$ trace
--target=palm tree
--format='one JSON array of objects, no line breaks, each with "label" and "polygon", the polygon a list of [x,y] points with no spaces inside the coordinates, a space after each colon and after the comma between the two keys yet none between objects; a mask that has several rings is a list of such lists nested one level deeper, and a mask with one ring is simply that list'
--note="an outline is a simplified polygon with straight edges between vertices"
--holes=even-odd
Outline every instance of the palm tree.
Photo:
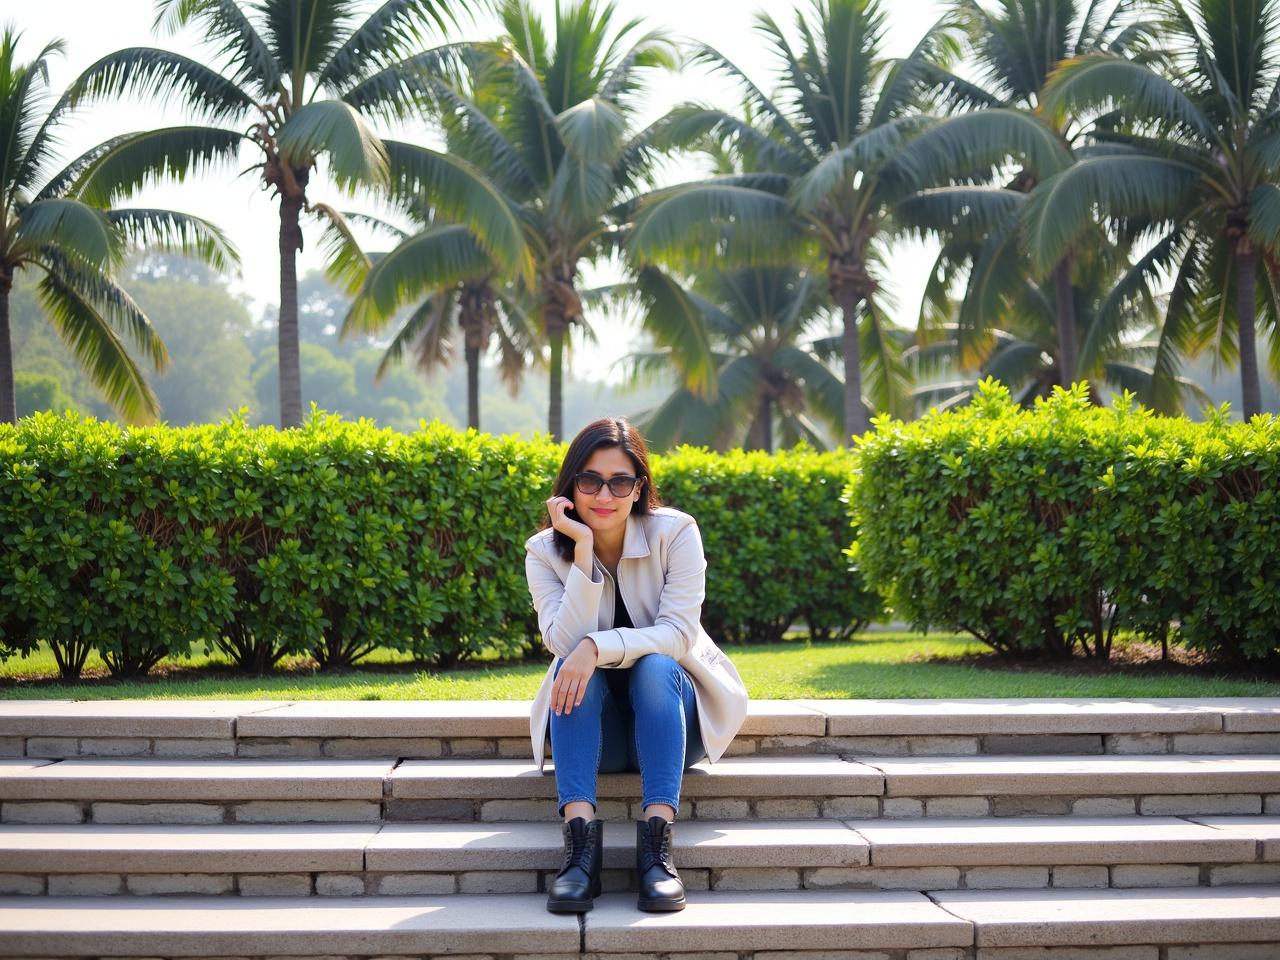
[{"label": "palm tree", "polygon": [[[391,174],[387,147],[371,129],[371,118],[396,119],[417,114],[422,76],[444,70],[456,53],[457,44],[419,52],[428,26],[444,29],[454,22],[453,7],[464,5],[462,0],[387,0],[363,21],[356,19],[356,0],[259,0],[245,6],[235,0],[157,0],[156,28],[174,30],[195,23],[226,63],[222,72],[189,58],[156,48],[136,47],[113,52],[90,67],[76,87],[81,98],[112,98],[139,91],[160,100],[178,99],[201,121],[231,126],[186,126],[169,131],[167,146],[172,155],[202,151],[204,159],[234,159],[243,142],[257,148],[260,185],[278,197],[280,274],[279,343],[281,422],[286,428],[301,423],[302,405],[297,327],[296,252],[302,248],[301,214],[306,211],[330,214],[309,204],[307,190],[321,155],[327,157],[328,170],[340,184],[386,184]],[[505,214],[467,183],[471,171],[438,157],[431,178],[433,204],[472,226],[485,249],[506,264],[519,256],[518,232]],[[131,161],[131,149],[124,148],[119,162]]]},{"label": "palm tree", "polygon": [[536,353],[535,335],[525,308],[522,286],[485,252],[467,225],[436,221],[430,210],[410,204],[415,231],[406,231],[379,217],[347,213],[333,222],[360,222],[391,238],[396,245],[389,252],[365,254],[350,233],[331,225],[324,239],[330,250],[330,279],[342,284],[354,297],[339,332],[339,339],[355,334],[379,334],[405,304],[415,306],[390,343],[375,373],[375,383],[409,350],[415,354],[418,368],[429,374],[451,362],[460,333],[467,372],[467,415],[469,428],[480,428],[479,401],[480,360],[496,339],[500,357],[499,374],[514,393],[530,356]]},{"label": "palm tree", "polygon": [[[944,287],[959,275],[967,275],[967,292],[957,319],[965,348],[984,339],[985,329],[1019,321],[1007,315],[1024,296],[1030,266],[1019,229],[1026,196],[1040,181],[1090,154],[1085,130],[1041,110],[1048,79],[1063,61],[1099,51],[1142,57],[1149,28],[1134,21],[1130,0],[1109,3],[1075,0],[997,0],[993,10],[974,0],[955,0],[951,20],[965,38],[976,78],[968,82],[939,65],[932,70],[933,98],[951,108],[979,107],[935,124],[912,144],[909,162],[917,181],[931,188],[899,206],[899,215],[923,232],[940,233],[945,243],[933,271],[934,285]],[[1076,273],[1098,275],[1096,268],[1076,263],[1110,242],[1100,228],[1084,243],[1070,249],[1036,278],[1049,281],[1040,293],[1053,305],[1056,336],[1053,365],[1063,385],[1068,387],[1080,374]],[[996,177],[1005,179],[1000,190],[974,186]],[[1011,159],[1016,167],[1011,175],[1006,168]]]},{"label": "palm tree", "polygon": [[[878,302],[877,257],[891,232],[893,203],[905,192],[905,181],[895,159],[909,138],[928,121],[913,111],[913,98],[931,60],[947,43],[943,34],[931,30],[907,59],[894,63],[884,58],[885,5],[879,0],[814,0],[809,18],[796,12],[797,50],[772,17],[759,14],[755,21],[781,64],[778,94],[771,99],[746,74],[710,45],[699,45],[694,59],[729,74],[742,86],[750,111],[747,121],[715,108],[691,104],[679,107],[667,118],[660,143],[682,145],[712,137],[735,141],[752,160],[750,170],[658,191],[642,203],[628,244],[633,258],[642,263],[665,261],[680,267],[811,264],[824,271],[831,300],[840,310],[844,389],[842,439],[868,430],[859,324],[877,328],[871,338],[886,343],[891,339]],[[891,379],[894,393],[903,386]]]},{"label": "palm tree", "polygon": [[[1007,289],[993,319],[982,325],[977,338],[972,325],[958,319],[964,307],[951,305],[954,321],[921,323],[920,341],[904,351],[904,359],[913,369],[915,413],[966,403],[978,393],[978,384],[989,376],[1009,386],[1014,400],[1022,405],[1050,395],[1055,385],[1064,384],[1060,361],[1056,302],[1024,272],[1016,288]],[[1149,285],[1149,273],[1108,247],[1097,255],[1079,258],[1074,266],[1071,293],[1082,339],[1078,369],[1089,383],[1092,401],[1101,403],[1100,385],[1131,392],[1146,406],[1165,415],[1183,412],[1187,396],[1204,403],[1209,396],[1195,383],[1160,361],[1169,355],[1161,320],[1162,302]]]},{"label": "palm tree", "polygon": [[1280,106],[1277,99],[1277,73],[1280,69],[1280,0],[1158,0],[1151,9],[1168,64],[1147,64],[1108,54],[1089,54],[1063,66],[1046,91],[1045,111],[1103,112],[1106,123],[1096,136],[1106,148],[1042,185],[1030,199],[1028,243],[1036,265],[1053,263],[1089,229],[1098,208],[1120,233],[1147,232],[1163,255],[1155,263],[1174,277],[1165,323],[1167,339],[1193,352],[1211,344],[1218,360],[1240,359],[1243,414],[1246,419],[1261,411],[1255,328],[1259,312],[1274,332],[1280,312],[1280,278],[1273,265],[1280,241]]},{"label": "palm tree", "polygon": [[[532,260],[531,283],[537,322],[549,352],[550,393],[547,428],[556,441],[562,437],[563,356],[570,329],[585,322],[579,272],[584,264],[615,253],[629,208],[626,201],[647,178],[653,155],[648,131],[632,131],[632,119],[644,68],[672,65],[672,45],[657,32],[639,34],[640,21],[620,22],[614,3],[586,0],[556,7],[551,33],[526,0],[502,0],[499,11],[505,32],[495,47],[471,46],[463,84],[436,81],[433,89],[446,127],[451,154],[483,171],[520,221]],[[713,375],[708,344],[677,284],[654,271],[638,271],[635,278],[649,311],[645,321],[660,342],[676,347],[684,365],[701,376],[701,389],[710,389]]]},{"label": "palm tree", "polygon": [[20,33],[9,27],[0,36],[0,137],[6,145],[0,157],[0,422],[16,423],[15,383],[8,303],[15,278],[25,270],[41,275],[36,293],[51,323],[108,401],[130,422],[152,422],[160,413],[157,399],[119,336],[126,331],[159,372],[170,363],[165,346],[138,305],[118,284],[114,275],[130,249],[143,246],[199,257],[221,271],[231,266],[236,256],[217,228],[197,218],[167,210],[113,207],[129,193],[124,187],[143,181],[154,169],[154,158],[146,155],[145,146],[122,156],[124,144],[155,145],[150,132],[119,136],[96,146],[53,175],[46,173],[56,161],[57,128],[71,110],[72,96],[66,93],[49,107],[48,60],[65,49],[59,40],[46,45],[30,63],[17,60]]},{"label": "palm tree", "polygon": [[[825,323],[825,286],[812,274],[789,268],[758,268],[733,271],[707,271],[698,276],[690,294],[712,336],[719,394],[708,401],[682,382],[657,408],[637,418],[646,435],[659,449],[685,443],[725,450],[732,446],[773,451],[775,422],[781,427],[781,444],[791,446],[803,439],[820,448],[826,445],[811,416],[815,415],[837,436],[843,413],[843,384],[810,350],[804,339]],[[626,358],[636,376],[670,373],[674,366],[670,349],[635,353]]]}]

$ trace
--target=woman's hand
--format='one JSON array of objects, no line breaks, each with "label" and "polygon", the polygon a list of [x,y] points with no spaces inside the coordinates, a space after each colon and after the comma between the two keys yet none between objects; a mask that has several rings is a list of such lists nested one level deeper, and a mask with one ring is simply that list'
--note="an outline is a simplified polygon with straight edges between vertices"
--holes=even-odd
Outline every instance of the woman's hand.
[{"label": "woman's hand", "polygon": [[572,713],[573,708],[580,705],[585,694],[588,683],[595,669],[598,656],[598,649],[594,641],[589,636],[583,638],[563,661],[555,677],[551,694],[551,707],[557,715]]},{"label": "woman's hand", "polygon": [[553,528],[569,537],[576,543],[591,542],[593,538],[593,534],[590,528],[580,521],[572,519],[567,516],[567,511],[573,507],[573,503],[568,497],[554,496],[545,501],[550,516]]}]

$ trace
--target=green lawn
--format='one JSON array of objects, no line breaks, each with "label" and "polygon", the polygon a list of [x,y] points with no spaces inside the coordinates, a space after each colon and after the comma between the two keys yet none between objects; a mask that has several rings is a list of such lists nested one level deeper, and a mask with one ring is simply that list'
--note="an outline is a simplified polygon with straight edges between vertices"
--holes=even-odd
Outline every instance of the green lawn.
[{"label": "green lawn", "polygon": [[[1074,666],[1058,669],[972,661],[986,648],[969,638],[958,635],[874,632],[847,643],[812,644],[799,640],[773,646],[730,647],[726,651],[743,676],[753,698],[1153,697],[1230,696],[1280,696],[1280,678],[1228,678],[1178,665],[1116,666],[1103,671]],[[225,662],[203,654],[171,664],[181,669],[167,677],[131,682],[91,679],[73,685],[49,681],[57,675],[51,652],[43,650],[27,659],[12,658],[0,665],[0,698],[367,699],[532,699],[545,671],[545,664],[483,665],[438,674],[413,669],[406,657],[384,650],[354,670],[324,673],[299,668],[262,678],[227,676]],[[102,668],[95,656],[89,669]]]}]

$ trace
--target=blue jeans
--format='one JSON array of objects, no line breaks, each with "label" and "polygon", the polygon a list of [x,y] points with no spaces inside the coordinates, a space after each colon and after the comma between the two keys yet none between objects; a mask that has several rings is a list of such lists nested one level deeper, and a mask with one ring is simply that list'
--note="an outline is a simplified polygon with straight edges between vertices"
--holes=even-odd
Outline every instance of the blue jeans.
[{"label": "blue jeans", "polygon": [[639,658],[630,669],[597,669],[591,676],[581,703],[564,715],[550,714],[550,732],[560,815],[568,802],[585,801],[596,807],[596,778],[598,772],[640,771],[644,806],[663,803],[678,809],[682,771],[707,755],[700,736],[693,682],[675,660],[664,655],[652,654]]}]

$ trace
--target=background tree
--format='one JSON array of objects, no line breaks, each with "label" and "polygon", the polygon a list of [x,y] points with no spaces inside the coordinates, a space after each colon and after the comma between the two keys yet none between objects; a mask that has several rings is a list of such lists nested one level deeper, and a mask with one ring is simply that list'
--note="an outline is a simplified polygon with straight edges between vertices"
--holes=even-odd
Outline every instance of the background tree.
[{"label": "background tree", "polygon": [[[786,268],[759,268],[725,272],[708,270],[698,276],[691,296],[710,332],[717,366],[717,396],[707,401],[682,383],[657,407],[637,417],[645,436],[659,449],[685,443],[725,450],[733,446],[770,451],[775,450],[775,424],[783,447],[804,440],[821,449],[827,446],[829,436],[838,436],[842,418],[843,384],[809,349],[809,340],[827,327],[825,284],[813,275]],[[626,359],[636,376],[669,374],[675,367],[669,350],[634,353]]]},{"label": "background tree", "polygon": [[[699,45],[693,58],[730,75],[742,86],[750,111],[748,122],[710,106],[687,103],[667,117],[660,145],[693,144],[709,136],[735,141],[754,161],[748,171],[658,191],[641,205],[628,245],[636,260],[696,268],[715,265],[812,264],[825,272],[831,300],[840,310],[844,392],[842,438],[867,431],[870,419],[864,396],[862,339],[869,337],[887,346],[892,339],[886,327],[874,268],[893,229],[892,208],[906,184],[894,160],[913,134],[927,122],[914,109],[913,98],[932,58],[941,56],[950,41],[945,33],[930,31],[907,59],[892,62],[884,55],[885,7],[879,0],[815,0],[808,13],[796,12],[797,47],[772,17],[759,15],[756,22],[780,64],[777,95],[768,97],[735,65],[711,46]],[[905,385],[896,369],[886,368],[884,392],[893,398],[905,395]]]},{"label": "background tree", "polygon": [[0,421],[15,422],[17,416],[9,301],[17,275],[28,271],[40,275],[36,293],[45,316],[105,398],[127,421],[151,422],[159,412],[156,396],[125,347],[120,334],[127,334],[158,371],[169,363],[166,347],[137,303],[119,285],[115,277],[132,248],[148,246],[205,258],[218,269],[229,269],[235,256],[220,231],[203,220],[167,210],[118,208],[113,206],[154,169],[154,161],[137,152],[122,157],[121,143],[148,141],[148,134],[125,135],[98,145],[50,177],[46,172],[55,163],[56,129],[71,109],[72,98],[68,93],[49,106],[48,59],[64,49],[60,42],[49,43],[30,63],[17,60],[18,32],[10,28],[0,34],[0,138],[6,145],[0,156]]},{"label": "background tree", "polygon": [[[563,436],[564,351],[572,327],[585,324],[579,276],[582,266],[615,254],[631,195],[647,180],[654,155],[648,131],[634,131],[633,120],[646,68],[672,66],[672,45],[657,32],[642,33],[638,20],[622,21],[613,3],[585,0],[556,7],[551,30],[525,0],[502,0],[499,10],[504,32],[496,46],[472,46],[461,83],[434,83],[451,153],[482,171],[520,219],[532,261],[531,284],[537,325],[548,350],[549,382],[548,430],[556,440]],[[649,308],[644,321],[660,343],[671,346],[705,391],[711,389],[712,368],[708,344],[696,324],[696,314],[675,283],[653,270],[637,275]],[[413,192],[415,177],[393,178],[393,189],[406,184]]]},{"label": "background tree", "polygon": [[[1145,234],[1160,255],[1152,264],[1174,276],[1165,322],[1168,341],[1193,353],[1210,346],[1221,361],[1239,360],[1243,414],[1246,419],[1261,411],[1255,328],[1259,315],[1273,334],[1280,314],[1280,280],[1273,265],[1280,238],[1280,38],[1280,3],[1275,0],[1157,0],[1151,7],[1167,63],[1147,64],[1117,55],[1091,54],[1064,65],[1045,93],[1046,112],[1105,116],[1106,123],[1096,136],[1108,147],[1038,188],[1028,208],[1030,253],[1037,268],[1052,263],[1091,229],[1099,209],[1119,234]],[[1271,367],[1280,371],[1280,358],[1272,348]]]},{"label": "background tree", "polygon": [[[462,0],[387,0],[365,19],[356,18],[358,3],[348,0],[262,0],[245,6],[235,0],[157,0],[156,28],[169,31],[196,24],[224,64],[220,70],[165,50],[138,46],[111,53],[90,67],[77,84],[80,97],[103,99],[139,92],[159,101],[178,100],[200,121],[229,127],[197,125],[158,131],[167,155],[233,160],[244,142],[256,148],[261,188],[273,191],[279,202],[280,301],[278,327],[280,414],[282,427],[296,426],[302,419],[302,401],[298,340],[296,252],[302,248],[301,214],[308,210],[324,216],[330,209],[311,206],[306,192],[321,156],[339,184],[386,183],[388,156],[370,121],[413,116],[418,107],[413,93],[419,73],[442,69],[454,49],[449,46],[422,51],[427,28],[448,29]],[[137,152],[156,153],[157,143],[121,144],[115,164],[132,163]],[[473,203],[460,211],[462,217],[483,216]],[[481,224],[477,233],[487,245],[495,235]]]}]

